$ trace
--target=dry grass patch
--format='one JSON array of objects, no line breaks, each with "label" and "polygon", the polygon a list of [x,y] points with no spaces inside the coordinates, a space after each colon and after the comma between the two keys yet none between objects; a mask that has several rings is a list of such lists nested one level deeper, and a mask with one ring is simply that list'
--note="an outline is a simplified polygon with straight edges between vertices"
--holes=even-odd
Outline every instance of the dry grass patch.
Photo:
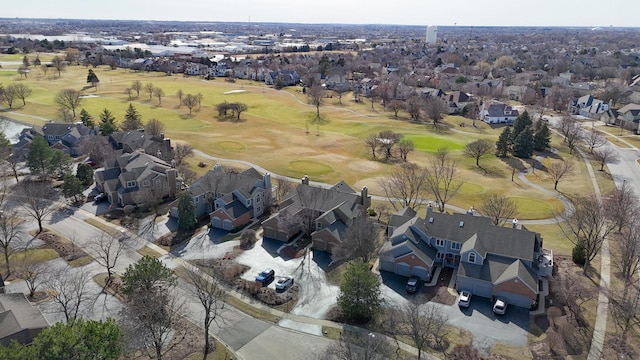
[{"label": "dry grass patch", "polygon": [[228,303],[237,309],[252,317],[274,323],[278,322],[281,318],[280,316],[276,315],[264,310],[254,306],[242,300],[230,295],[225,298],[225,302]]},{"label": "dry grass patch", "polygon": [[507,343],[498,342],[491,348],[491,354],[496,355],[503,356],[511,359],[526,360],[533,359],[533,356],[530,350],[526,347],[515,346]]},{"label": "dry grass patch", "polygon": [[86,224],[87,223],[94,227],[95,227],[108,234],[111,236],[118,236],[122,233],[118,230],[113,228],[113,227],[93,218],[89,218],[85,219]]},{"label": "dry grass patch", "polygon": [[149,247],[149,246],[145,246],[137,250],[138,253],[143,256],[150,256],[156,258],[158,258],[162,256],[162,254],[156,250]]},{"label": "dry grass patch", "polygon": [[35,235],[36,238],[41,240],[45,243],[41,248],[48,248],[53,250],[72,267],[82,266],[92,262],[93,260],[86,252],[76,245],[70,240],[58,233],[48,229],[45,230]]}]

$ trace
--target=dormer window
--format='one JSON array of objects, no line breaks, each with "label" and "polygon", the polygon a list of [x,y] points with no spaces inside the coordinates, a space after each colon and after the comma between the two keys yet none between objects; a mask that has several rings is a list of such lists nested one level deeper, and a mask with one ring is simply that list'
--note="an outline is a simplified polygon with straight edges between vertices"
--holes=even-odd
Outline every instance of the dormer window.
[{"label": "dormer window", "polygon": [[476,259],[476,254],[472,252],[470,254],[469,252],[468,259],[470,263],[475,263]]},{"label": "dormer window", "polygon": [[441,247],[443,247],[445,244],[445,240],[443,239],[438,239],[440,238],[436,239],[436,246]]},{"label": "dormer window", "polygon": [[453,242],[451,244],[451,249],[456,250],[460,250],[461,246],[461,243]]},{"label": "dormer window", "polygon": [[136,181],[127,181],[126,184],[126,188],[132,188],[136,186]]}]

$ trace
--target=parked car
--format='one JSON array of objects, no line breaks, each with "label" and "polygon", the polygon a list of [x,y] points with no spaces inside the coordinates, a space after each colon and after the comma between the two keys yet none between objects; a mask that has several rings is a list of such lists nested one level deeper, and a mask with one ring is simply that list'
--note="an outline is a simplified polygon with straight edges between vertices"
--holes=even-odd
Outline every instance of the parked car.
[{"label": "parked car", "polygon": [[472,296],[470,292],[466,291],[462,291],[459,296],[458,303],[459,307],[465,307],[465,308],[470,306],[471,296]]},{"label": "parked car", "polygon": [[267,286],[273,281],[275,277],[275,273],[273,269],[267,268],[269,269],[266,269],[260,273],[258,275],[255,280],[260,283],[261,283],[263,287]]},{"label": "parked car", "polygon": [[494,304],[493,308],[493,312],[499,315],[501,315],[505,314],[507,306],[507,303],[503,300],[498,298]]},{"label": "parked car", "polygon": [[94,197],[94,202],[100,202],[106,199],[107,197],[105,193],[100,193]]},{"label": "parked car", "polygon": [[276,290],[280,291],[284,291],[293,286],[294,282],[294,281],[293,277],[289,276],[285,276],[280,278],[279,278],[276,283]]},{"label": "parked car", "polygon": [[410,277],[408,281],[407,280],[406,289],[407,293],[412,294],[416,293],[419,286],[419,281],[421,280],[417,277]]}]

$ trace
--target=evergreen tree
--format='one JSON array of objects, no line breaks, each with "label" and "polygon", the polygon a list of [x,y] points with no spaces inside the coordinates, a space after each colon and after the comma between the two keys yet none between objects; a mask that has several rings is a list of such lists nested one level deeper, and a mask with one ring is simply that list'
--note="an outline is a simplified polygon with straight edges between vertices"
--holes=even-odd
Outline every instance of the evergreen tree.
[{"label": "evergreen tree", "polygon": [[532,125],[532,121],[527,111],[526,110],[516,118],[513,125],[512,138],[513,142],[517,138],[524,129]]},{"label": "evergreen tree", "polygon": [[94,172],[92,167],[88,164],[84,163],[80,163],[77,167],[76,174],[77,177],[81,182],[83,186],[88,186],[92,184],[93,182],[93,174]]},{"label": "evergreen tree", "polygon": [[178,225],[179,229],[184,230],[191,230],[195,228],[196,224],[195,205],[193,201],[192,195],[187,191],[183,191],[179,196],[178,209]]},{"label": "evergreen tree", "polygon": [[364,321],[371,319],[377,312],[382,304],[380,288],[380,279],[370,271],[368,263],[359,261],[354,263],[349,264],[343,276],[343,280],[340,287],[340,292],[337,301],[338,305],[347,317],[353,320]]},{"label": "evergreen tree", "polygon": [[530,127],[526,127],[517,137],[514,142],[513,148],[513,152],[516,157],[523,158],[530,158],[534,151],[534,141],[533,134]]},{"label": "evergreen tree", "polygon": [[124,119],[120,126],[123,131],[137,130],[143,127],[142,121],[141,120],[141,116],[135,107],[130,103],[126,111]]},{"label": "evergreen tree", "polygon": [[542,125],[538,125],[536,130],[534,134],[534,149],[537,151],[544,151],[550,147],[551,136],[551,132],[546,123],[542,122],[538,122],[537,124],[543,123]]},{"label": "evergreen tree", "polygon": [[32,141],[29,147],[29,151],[26,156],[26,163],[32,173],[36,174],[43,178],[48,178],[48,164],[52,149],[50,148],[48,142],[44,138],[39,136],[35,136]]},{"label": "evergreen tree", "polygon": [[116,120],[112,113],[107,109],[105,108],[100,115],[100,120],[101,122],[99,126],[100,134],[104,136],[107,136],[117,131]]},{"label": "evergreen tree", "polygon": [[97,76],[92,69],[89,69],[88,72],[87,79],[87,83],[91,83],[92,85],[92,86],[96,87],[99,82],[99,80]]},{"label": "evergreen tree", "polygon": [[96,125],[95,124],[93,117],[83,108],[80,113],[80,119],[82,123],[86,126],[90,128],[92,128]]},{"label": "evergreen tree", "polygon": [[512,146],[511,136],[511,132],[509,127],[505,127],[500,135],[496,144],[496,156],[501,157],[506,157],[511,150]]},{"label": "evergreen tree", "polygon": [[63,181],[62,189],[63,195],[67,198],[73,197],[74,201],[77,202],[78,200],[78,196],[82,194],[83,189],[83,185],[81,181],[75,176],[71,174],[67,174],[64,178],[64,183]]}]

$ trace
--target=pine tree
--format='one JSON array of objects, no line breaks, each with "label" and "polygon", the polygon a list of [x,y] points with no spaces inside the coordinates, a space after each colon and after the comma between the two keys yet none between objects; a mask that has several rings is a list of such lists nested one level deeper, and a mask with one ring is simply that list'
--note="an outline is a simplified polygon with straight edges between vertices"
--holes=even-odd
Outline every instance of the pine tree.
[{"label": "pine tree", "polygon": [[532,125],[532,121],[527,111],[526,110],[516,118],[513,125],[512,138],[515,142],[515,140],[520,134],[526,128]]},{"label": "pine tree", "polygon": [[506,157],[511,150],[512,145],[511,136],[511,132],[509,127],[505,127],[503,131],[500,135],[496,144],[496,156],[501,157]]},{"label": "pine tree", "polygon": [[537,151],[544,151],[550,147],[551,136],[551,132],[546,123],[542,123],[536,130],[534,134],[534,149]]},{"label": "pine tree", "polygon": [[91,83],[92,85],[92,86],[96,87],[99,82],[99,80],[97,76],[93,70],[89,68],[87,78],[87,83]]},{"label": "pine tree", "polygon": [[178,225],[179,229],[184,230],[190,230],[196,228],[196,222],[195,205],[192,198],[191,194],[187,191],[183,191],[179,196],[178,209]]},{"label": "pine tree", "polygon": [[95,125],[95,123],[92,116],[83,108],[80,113],[80,119],[82,123],[86,126],[90,128],[93,128]]},{"label": "pine tree", "polygon": [[99,126],[100,134],[104,136],[107,136],[117,131],[117,127],[115,118],[109,110],[105,108],[100,115],[100,120],[101,122]]},{"label": "pine tree", "polygon": [[126,111],[124,119],[120,126],[123,131],[137,130],[143,127],[142,121],[141,120],[141,116],[135,107],[130,103]]},{"label": "pine tree", "polygon": [[514,142],[513,148],[513,152],[516,157],[523,158],[530,158],[534,151],[534,141],[533,134],[530,127],[526,127],[517,137]]}]

